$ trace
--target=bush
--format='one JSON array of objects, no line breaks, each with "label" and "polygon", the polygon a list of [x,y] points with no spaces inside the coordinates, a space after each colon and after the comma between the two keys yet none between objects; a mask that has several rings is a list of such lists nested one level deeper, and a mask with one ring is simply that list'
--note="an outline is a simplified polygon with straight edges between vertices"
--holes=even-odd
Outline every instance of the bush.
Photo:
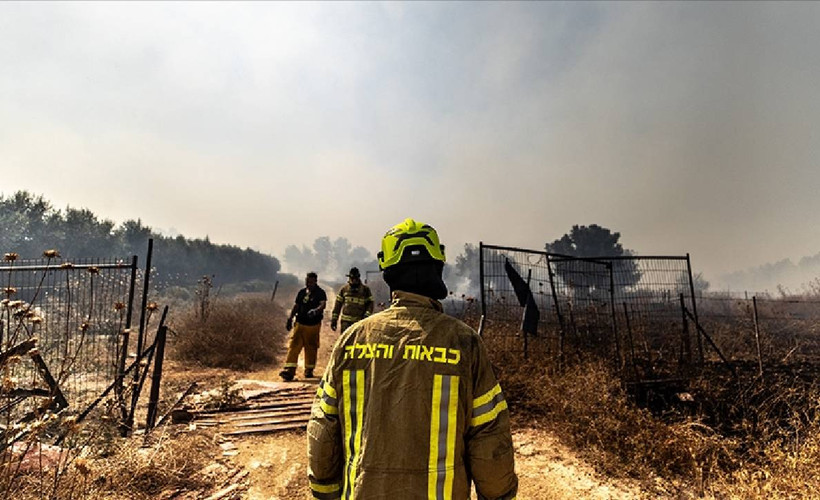
[{"label": "bush", "polygon": [[515,423],[546,426],[563,441],[583,454],[599,471],[615,477],[662,478],[667,481],[651,483],[654,496],[663,496],[694,493],[719,498],[820,498],[814,493],[820,489],[820,388],[798,389],[793,381],[768,378],[761,395],[746,389],[744,412],[726,410],[718,413],[734,417],[736,424],[731,426],[714,417],[715,410],[706,402],[742,398],[733,392],[731,397],[692,386],[702,413],[698,416],[668,409],[665,414],[655,414],[638,406],[606,363],[595,359],[581,360],[561,371],[553,369],[549,360],[531,358],[525,362],[517,353],[494,352],[494,363]]},{"label": "bush", "polygon": [[183,361],[195,361],[205,366],[245,370],[249,370],[260,364],[273,362],[277,356],[281,340],[284,335],[282,326],[285,322],[286,316],[282,309],[271,302],[268,296],[264,297],[258,296],[215,301],[208,304],[206,313],[202,314],[200,308],[193,312],[188,313],[174,323],[171,328],[175,335],[171,343],[173,358]]},{"label": "bush", "polygon": [[611,475],[646,478],[652,475],[698,479],[709,474],[721,460],[726,460],[728,456],[720,441],[710,429],[696,422],[666,423],[656,418],[648,411],[634,405],[614,374],[600,361],[588,360],[558,373],[549,373],[534,363],[515,366],[515,361],[507,360],[500,374],[502,386],[514,412],[534,417],[551,428],[570,445],[585,452],[601,470]]}]

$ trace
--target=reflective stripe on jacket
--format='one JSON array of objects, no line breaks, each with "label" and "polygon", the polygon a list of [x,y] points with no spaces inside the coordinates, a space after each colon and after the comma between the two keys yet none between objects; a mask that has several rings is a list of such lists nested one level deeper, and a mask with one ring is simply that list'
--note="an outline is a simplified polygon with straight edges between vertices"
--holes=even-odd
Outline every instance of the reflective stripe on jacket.
[{"label": "reflective stripe on jacket", "polygon": [[394,291],[391,307],[352,326],[337,341],[319,388],[308,427],[309,477],[314,499],[406,499],[465,500],[469,498],[471,482],[475,483],[480,498],[509,500],[515,497],[517,487],[507,405],[493,372],[480,338],[469,326],[442,313],[440,303],[424,296]]},{"label": "reflective stripe on jacket", "polygon": [[352,287],[349,283],[342,287],[336,297],[332,314],[332,320],[337,321],[341,315],[341,320],[354,323],[370,315],[373,310],[373,300],[371,291],[366,285],[362,284],[356,287]]}]

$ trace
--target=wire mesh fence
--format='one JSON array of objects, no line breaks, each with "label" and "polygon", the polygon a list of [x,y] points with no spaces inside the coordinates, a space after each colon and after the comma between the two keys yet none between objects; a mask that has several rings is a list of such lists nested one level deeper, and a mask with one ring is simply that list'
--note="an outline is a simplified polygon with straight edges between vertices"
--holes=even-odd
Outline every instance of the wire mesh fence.
[{"label": "wire mesh fence", "polygon": [[[558,358],[562,337],[559,317],[551,287],[550,271],[546,253],[512,248],[486,245],[480,245],[481,312],[484,317],[483,334],[491,349],[509,352],[517,352],[524,356],[540,354]],[[534,306],[540,313],[535,328],[524,334],[521,327],[524,320],[526,302],[522,304],[510,276],[523,280],[532,294]]]},{"label": "wire mesh fence", "polygon": [[[135,263],[131,260],[103,259],[82,259],[69,262],[54,258],[33,261],[4,261],[0,267],[0,281],[3,287],[3,297],[0,309],[0,352],[6,352],[25,341],[36,339],[36,351],[14,356],[7,360],[3,367],[7,388],[3,404],[4,418],[11,421],[33,410],[40,402],[30,394],[54,392],[54,383],[70,406],[79,407],[89,402],[116,378],[122,358],[122,334],[128,328],[130,296]],[[42,361],[40,366],[32,361],[30,354],[36,354]],[[53,378],[52,385],[47,381],[49,375]]]},{"label": "wire mesh fence", "polygon": [[820,299],[812,296],[792,296],[774,297],[769,294],[744,294],[743,298],[726,293],[708,293],[698,297],[701,324],[727,358],[743,372],[761,373],[766,370],[787,368],[799,371],[820,363]]},{"label": "wire mesh fence", "polygon": [[484,319],[484,336],[490,348],[527,355],[539,354],[560,364],[567,358],[592,354],[610,359],[630,380],[650,380],[685,375],[703,360],[703,347],[695,325],[697,312],[688,256],[616,257],[579,258],[540,251],[482,244],[480,249],[481,309]]}]

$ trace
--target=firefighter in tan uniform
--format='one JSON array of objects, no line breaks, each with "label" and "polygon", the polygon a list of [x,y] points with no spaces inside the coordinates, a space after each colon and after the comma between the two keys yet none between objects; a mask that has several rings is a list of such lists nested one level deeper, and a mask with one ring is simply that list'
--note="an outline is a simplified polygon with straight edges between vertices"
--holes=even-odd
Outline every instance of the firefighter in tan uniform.
[{"label": "firefighter in tan uniform", "polygon": [[336,296],[331,318],[331,330],[336,331],[339,319],[341,319],[341,331],[343,333],[354,323],[372,314],[373,310],[373,300],[370,288],[363,284],[362,285],[360,272],[358,268],[352,267],[348,274],[348,283],[342,287]]},{"label": "firefighter in tan uniform", "polygon": [[[318,286],[318,275],[314,272],[308,272],[305,279],[305,287],[298,292],[292,309],[286,323],[286,328],[290,333],[289,345],[283,370],[279,374],[284,381],[292,381],[295,376],[300,352],[304,347],[305,355],[305,378],[312,378],[320,342],[320,331],[323,314],[327,301],[327,296],[323,289]],[[292,322],[295,317],[296,323]]]},{"label": "firefighter in tan uniform", "polygon": [[480,499],[514,500],[518,487],[507,406],[480,338],[469,326],[443,313],[439,301],[448,294],[441,277],[445,259],[444,250],[433,227],[408,219],[386,232],[378,259],[392,293],[392,306],[351,326],[338,339],[320,385],[308,427],[309,479],[314,499],[403,499],[467,500],[473,483]]}]

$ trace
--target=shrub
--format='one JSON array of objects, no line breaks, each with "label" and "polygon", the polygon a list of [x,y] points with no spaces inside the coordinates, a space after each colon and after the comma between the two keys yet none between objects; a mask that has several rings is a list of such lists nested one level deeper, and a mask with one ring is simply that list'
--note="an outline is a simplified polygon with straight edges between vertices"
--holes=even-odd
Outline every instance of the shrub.
[{"label": "shrub", "polygon": [[534,363],[523,364],[507,359],[500,374],[502,385],[514,412],[520,415],[531,416],[551,428],[570,445],[585,452],[602,471],[617,476],[648,477],[653,474],[697,479],[708,475],[720,460],[729,458],[719,438],[708,428],[694,421],[669,424],[657,419],[648,411],[634,405],[618,380],[603,362],[591,360],[569,367],[561,373],[551,373]]},{"label": "shrub", "polygon": [[580,360],[559,372],[549,360],[532,356],[525,362],[518,353],[495,351],[493,360],[515,423],[543,425],[553,431],[560,439],[581,452],[601,472],[617,477],[627,476],[645,479],[660,477],[667,481],[652,484],[653,494],[659,496],[692,493],[720,498],[820,498],[816,493],[820,488],[820,387],[800,387],[794,379],[769,377],[766,384],[744,388],[742,396],[733,385],[706,372],[700,381],[694,380],[691,389],[699,406],[697,414],[667,408],[666,413],[653,413],[637,405],[607,363],[593,359]]},{"label": "shrub", "polygon": [[217,301],[209,303],[207,314],[202,315],[200,309],[186,314],[174,323],[171,328],[175,335],[172,341],[172,354],[174,358],[183,361],[194,361],[206,366],[245,370],[249,370],[260,364],[273,362],[277,355],[283,333],[281,326],[285,324],[285,314],[280,307],[273,304],[268,297],[246,297]]}]

